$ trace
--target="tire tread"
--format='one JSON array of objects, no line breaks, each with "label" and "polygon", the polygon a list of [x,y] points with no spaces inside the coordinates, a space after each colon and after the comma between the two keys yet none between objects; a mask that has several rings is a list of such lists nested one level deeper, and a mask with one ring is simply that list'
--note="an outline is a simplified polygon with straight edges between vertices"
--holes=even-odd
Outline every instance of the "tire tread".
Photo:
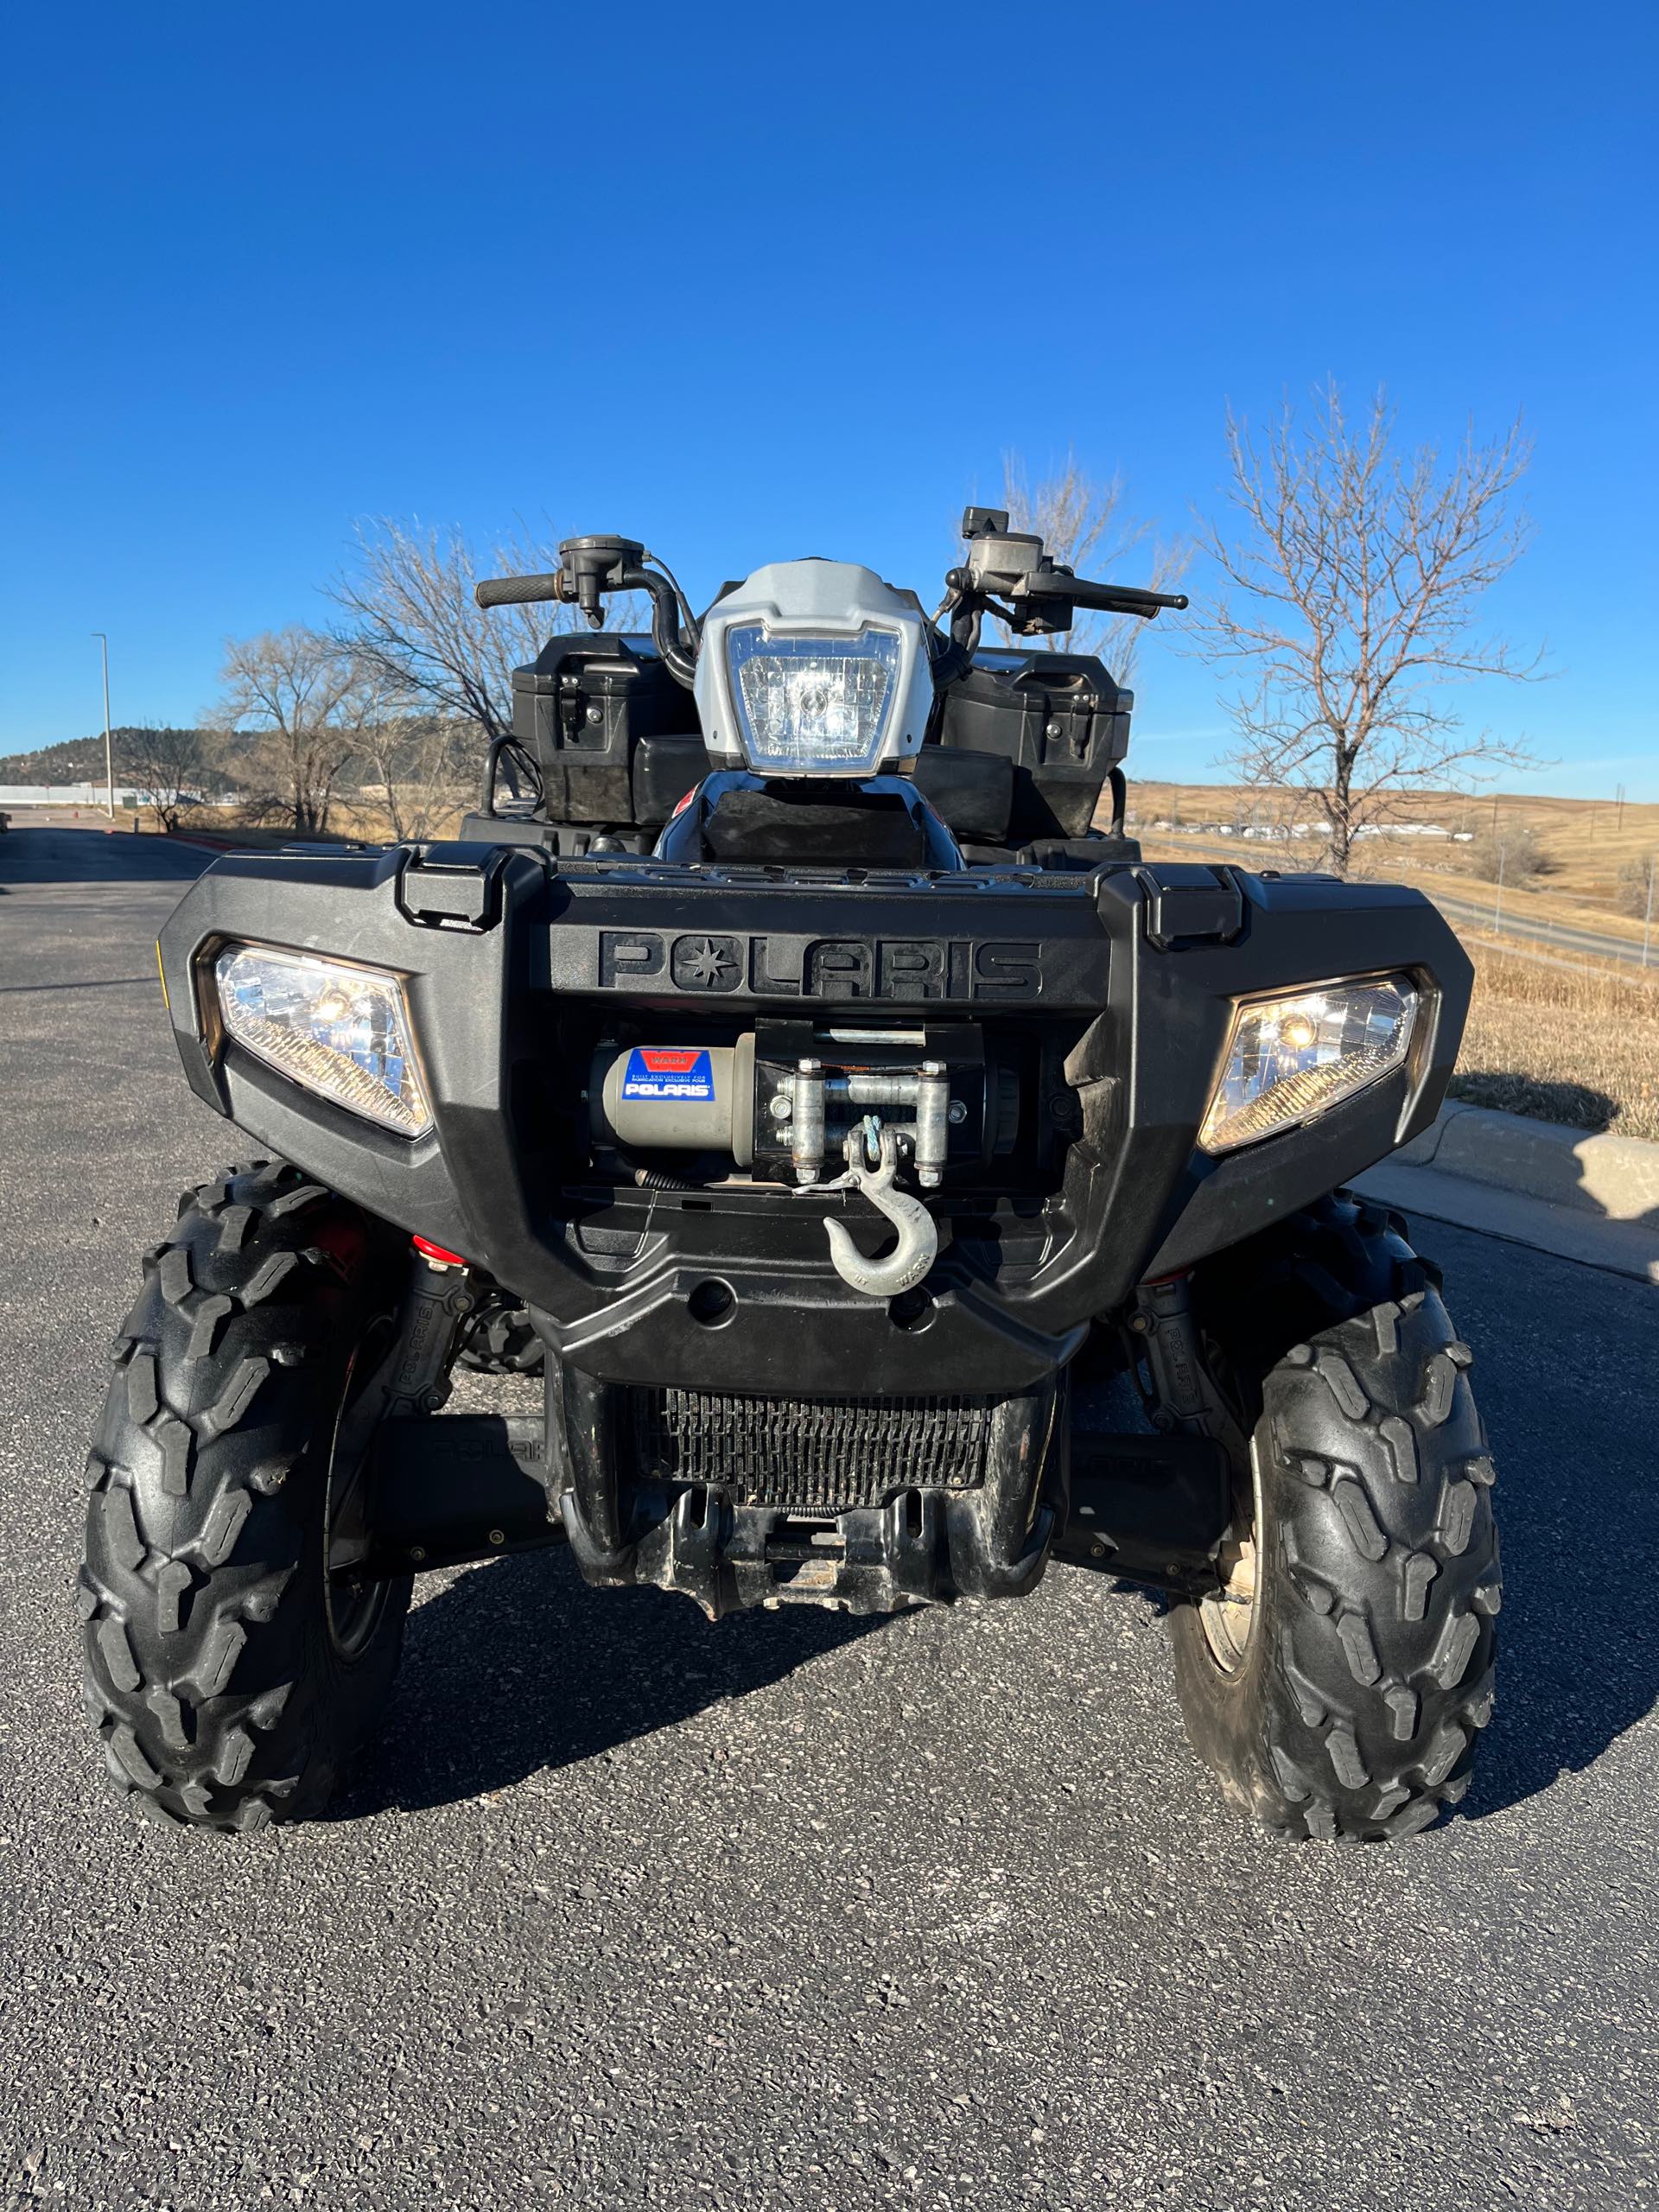
[{"label": "tire tread", "polygon": [[144,1287],[114,1340],[115,1370],[88,1461],[87,1547],[77,1593],[83,1623],[86,1700],[113,1780],[166,1821],[248,1832],[315,1808],[385,1696],[397,1658],[408,1585],[392,1585],[383,1624],[361,1662],[320,1666],[321,1448],[326,1449],[346,1357],[385,1279],[392,1243],[378,1226],[283,1162],[238,1168],[185,1196],[171,1236],[143,1256]]},{"label": "tire tread", "polygon": [[[1296,1836],[1396,1840],[1421,1831],[1465,1794],[1477,1734],[1491,1718],[1500,1572],[1491,1507],[1492,1464],[1466,1376],[1472,1355],[1454,1332],[1439,1294],[1439,1271],[1411,1252],[1395,1217],[1380,1217],[1339,1193],[1230,1257],[1210,1294],[1205,1324],[1240,1371],[1261,1376],[1257,1465],[1278,1554],[1257,1560],[1258,1579],[1277,1578],[1283,1601],[1261,1617],[1278,1623],[1245,1711],[1220,1694],[1194,1607],[1176,1609],[1177,1674],[1194,1740],[1234,1798],[1264,1825]],[[1296,1338],[1228,1344],[1224,1332],[1234,1311]]]}]

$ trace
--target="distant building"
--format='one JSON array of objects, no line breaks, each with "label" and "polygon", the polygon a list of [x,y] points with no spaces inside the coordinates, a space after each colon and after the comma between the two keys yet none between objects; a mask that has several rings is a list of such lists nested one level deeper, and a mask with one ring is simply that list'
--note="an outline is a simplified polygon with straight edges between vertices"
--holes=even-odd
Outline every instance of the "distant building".
[{"label": "distant building", "polygon": [[[105,786],[100,783],[84,782],[56,785],[0,785],[0,804],[67,806],[105,804],[106,795]],[[145,803],[130,786],[115,786],[114,804],[129,808]]]}]

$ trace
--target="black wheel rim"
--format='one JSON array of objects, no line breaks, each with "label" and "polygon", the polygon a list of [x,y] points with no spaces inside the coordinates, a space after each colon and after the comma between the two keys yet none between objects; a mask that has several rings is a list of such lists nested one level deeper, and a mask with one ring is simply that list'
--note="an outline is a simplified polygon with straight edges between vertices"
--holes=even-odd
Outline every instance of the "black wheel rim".
[{"label": "black wheel rim", "polygon": [[372,1430],[349,1463],[341,1459],[340,1445],[346,1418],[365,1389],[371,1385],[392,1342],[390,1317],[382,1317],[372,1325],[351,1355],[332,1435],[322,1529],[324,1610],[329,1643],[338,1657],[348,1665],[357,1660],[372,1642],[385,1611],[389,1592],[384,1580],[368,1580],[353,1565],[336,1565],[335,1555],[354,1518],[360,1521],[364,1499],[365,1464],[372,1440]]}]

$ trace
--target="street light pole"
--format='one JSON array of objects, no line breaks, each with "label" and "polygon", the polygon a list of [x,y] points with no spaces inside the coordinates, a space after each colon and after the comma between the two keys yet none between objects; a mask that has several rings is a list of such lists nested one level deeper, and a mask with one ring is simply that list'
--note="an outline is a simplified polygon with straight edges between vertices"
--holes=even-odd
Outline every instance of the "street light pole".
[{"label": "street light pole", "polygon": [[102,632],[89,633],[99,639],[102,650],[104,710],[105,744],[106,779],[106,814],[113,821],[112,744],[111,727],[108,665],[107,635]]}]

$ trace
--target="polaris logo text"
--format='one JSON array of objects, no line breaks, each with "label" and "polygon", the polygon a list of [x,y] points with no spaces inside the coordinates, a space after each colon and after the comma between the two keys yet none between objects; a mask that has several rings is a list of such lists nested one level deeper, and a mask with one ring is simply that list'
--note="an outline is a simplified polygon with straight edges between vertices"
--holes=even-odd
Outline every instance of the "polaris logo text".
[{"label": "polaris logo text", "polygon": [[629,1054],[621,1090],[623,1099],[707,1103],[715,1097],[715,1088],[709,1051],[695,1048],[641,1046],[633,1048]]},{"label": "polaris logo text", "polygon": [[599,932],[599,988],[826,1000],[955,1001],[992,1000],[1011,1002],[1039,999],[1042,995],[1042,945],[1036,940],[803,938],[785,936],[709,937],[639,930]]}]

